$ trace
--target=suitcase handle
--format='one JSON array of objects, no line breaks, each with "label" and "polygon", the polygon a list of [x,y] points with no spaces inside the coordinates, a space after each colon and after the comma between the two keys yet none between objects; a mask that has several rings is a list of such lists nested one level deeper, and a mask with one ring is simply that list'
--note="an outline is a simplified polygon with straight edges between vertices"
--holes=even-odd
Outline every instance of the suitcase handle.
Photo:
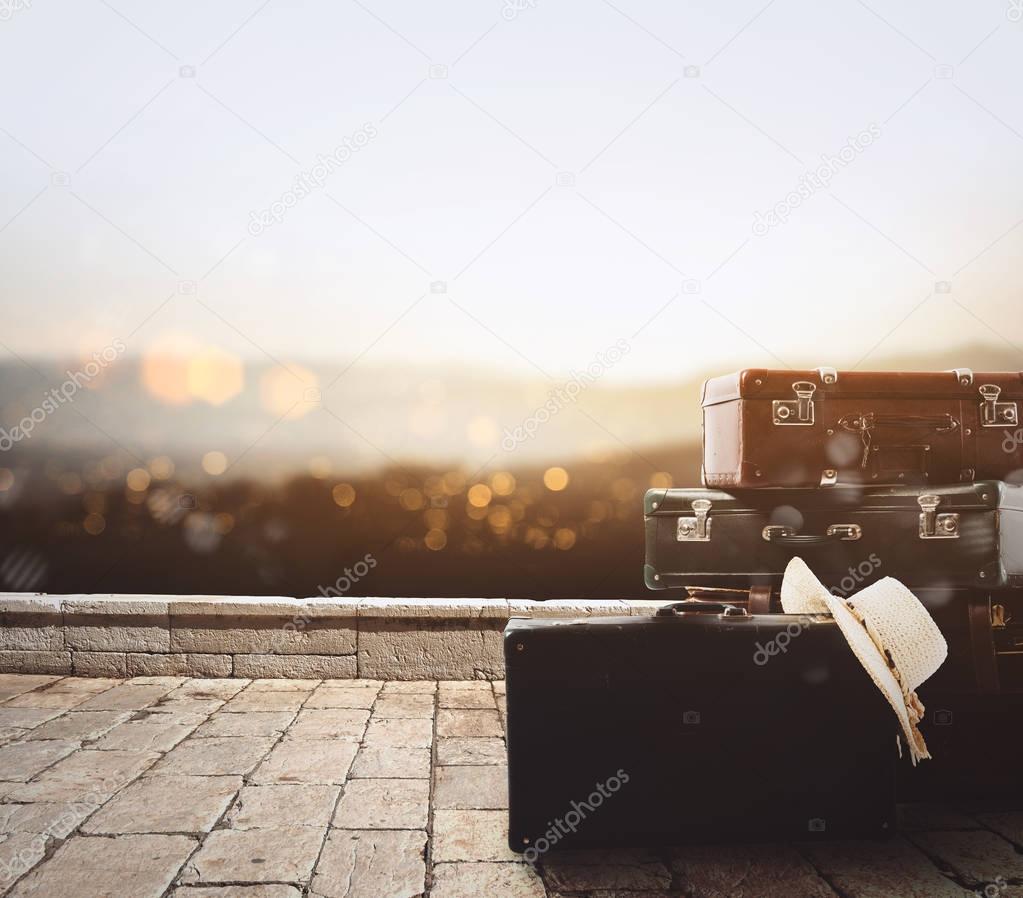
[{"label": "suitcase handle", "polygon": [[859,540],[862,536],[862,528],[856,524],[834,524],[829,526],[825,534],[798,534],[790,527],[782,525],[770,525],[763,528],[762,535],[764,540],[777,545],[801,548],[811,547],[829,544],[840,541],[852,541]]},{"label": "suitcase handle", "polygon": [[959,426],[958,420],[950,414],[944,414],[932,416],[903,416],[872,413],[846,415],[838,422],[844,429],[854,432],[860,432],[876,428],[895,427],[922,428],[932,429],[939,432],[947,432],[957,430]]},{"label": "suitcase handle", "polygon": [[674,616],[689,613],[715,613],[725,616],[749,616],[746,609],[728,603],[710,602],[693,599],[670,604],[657,609],[657,616]]}]

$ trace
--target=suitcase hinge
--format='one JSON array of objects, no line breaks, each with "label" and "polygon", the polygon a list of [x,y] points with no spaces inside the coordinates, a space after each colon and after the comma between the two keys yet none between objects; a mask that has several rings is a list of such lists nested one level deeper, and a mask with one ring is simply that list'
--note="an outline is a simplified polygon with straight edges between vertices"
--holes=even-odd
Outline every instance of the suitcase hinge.
[{"label": "suitcase hinge", "polygon": [[983,400],[981,404],[981,421],[983,427],[996,427],[1017,424],[1019,419],[1017,406],[1016,402],[999,401],[1001,387],[989,383],[980,387],[979,391]]},{"label": "suitcase hinge", "polygon": [[712,506],[712,502],[703,498],[692,501],[693,517],[680,517],[677,526],[677,541],[710,541],[710,535],[711,521],[708,516]]},{"label": "suitcase hinge", "polygon": [[823,384],[828,385],[833,385],[837,383],[838,377],[838,373],[836,369],[832,367],[818,367],[816,370]]},{"label": "suitcase hinge", "polygon": [[937,509],[942,500],[940,496],[932,494],[928,494],[919,496],[918,503],[922,510],[919,519],[919,534],[921,539],[949,539],[960,538],[960,515],[956,513],[938,513]]},{"label": "suitcase hinge", "polygon": [[973,370],[967,368],[956,368],[951,370],[947,373],[953,373],[962,387],[963,386],[969,386],[973,384],[974,380]]},{"label": "suitcase hinge", "polygon": [[806,381],[801,381],[793,384],[792,388],[797,398],[793,400],[774,400],[772,405],[773,413],[773,421],[775,425],[813,425],[815,420],[813,396],[817,388],[813,383]]}]

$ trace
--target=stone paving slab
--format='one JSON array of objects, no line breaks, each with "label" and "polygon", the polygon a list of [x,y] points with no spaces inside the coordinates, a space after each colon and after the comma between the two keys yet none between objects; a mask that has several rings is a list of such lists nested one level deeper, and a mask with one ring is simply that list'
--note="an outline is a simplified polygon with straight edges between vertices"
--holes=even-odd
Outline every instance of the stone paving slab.
[{"label": "stone paving slab", "polygon": [[1023,812],[973,806],[920,805],[900,808],[900,835],[889,841],[767,846],[706,846],[644,851],[550,852],[531,866],[507,847],[507,777],[502,682],[281,679],[194,679],[157,675],[130,679],[0,674],[0,897],[9,898],[465,898],[966,898],[975,894],[1023,898]]}]

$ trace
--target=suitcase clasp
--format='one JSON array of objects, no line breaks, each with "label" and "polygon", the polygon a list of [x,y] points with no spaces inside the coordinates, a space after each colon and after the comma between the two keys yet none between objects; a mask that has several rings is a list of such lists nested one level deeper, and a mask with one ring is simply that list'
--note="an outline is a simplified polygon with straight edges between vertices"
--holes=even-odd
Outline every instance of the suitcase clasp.
[{"label": "suitcase clasp", "polygon": [[774,400],[772,404],[773,420],[774,425],[799,425],[806,426],[814,424],[815,418],[813,396],[817,388],[813,383],[806,381],[793,383],[792,388],[797,398],[793,400]]},{"label": "suitcase clasp", "polygon": [[981,405],[981,421],[983,427],[997,427],[1017,424],[1019,419],[1017,406],[1016,402],[998,401],[1003,388],[992,384],[987,384],[980,387],[979,391],[983,401]]},{"label": "suitcase clasp", "polygon": [[679,517],[677,525],[677,541],[709,541],[711,522],[709,515],[712,505],[711,501],[704,499],[697,499],[692,502],[694,517]]},{"label": "suitcase clasp", "polygon": [[919,518],[919,534],[921,539],[955,539],[960,537],[960,515],[956,513],[938,513],[937,510],[942,500],[940,496],[932,494],[925,494],[917,498],[922,511]]}]

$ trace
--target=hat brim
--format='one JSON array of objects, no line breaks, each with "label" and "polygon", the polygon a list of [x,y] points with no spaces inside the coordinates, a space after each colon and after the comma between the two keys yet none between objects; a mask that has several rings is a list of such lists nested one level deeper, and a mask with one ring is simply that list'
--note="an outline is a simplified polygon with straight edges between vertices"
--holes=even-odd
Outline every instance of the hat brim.
[{"label": "hat brim", "polygon": [[789,561],[784,578],[792,583],[793,588],[787,592],[784,581],[782,589],[783,610],[787,613],[830,613],[840,628],[853,653],[891,706],[899,721],[915,764],[916,760],[914,732],[902,690],[882,653],[864,626],[853,614],[843,599],[831,593],[801,558],[795,557]]},{"label": "hat brim", "polygon": [[895,712],[912,754],[916,742],[904,695],[882,652],[878,648],[865,627],[853,614],[842,598],[828,594],[826,601],[833,617],[854,654]]}]

